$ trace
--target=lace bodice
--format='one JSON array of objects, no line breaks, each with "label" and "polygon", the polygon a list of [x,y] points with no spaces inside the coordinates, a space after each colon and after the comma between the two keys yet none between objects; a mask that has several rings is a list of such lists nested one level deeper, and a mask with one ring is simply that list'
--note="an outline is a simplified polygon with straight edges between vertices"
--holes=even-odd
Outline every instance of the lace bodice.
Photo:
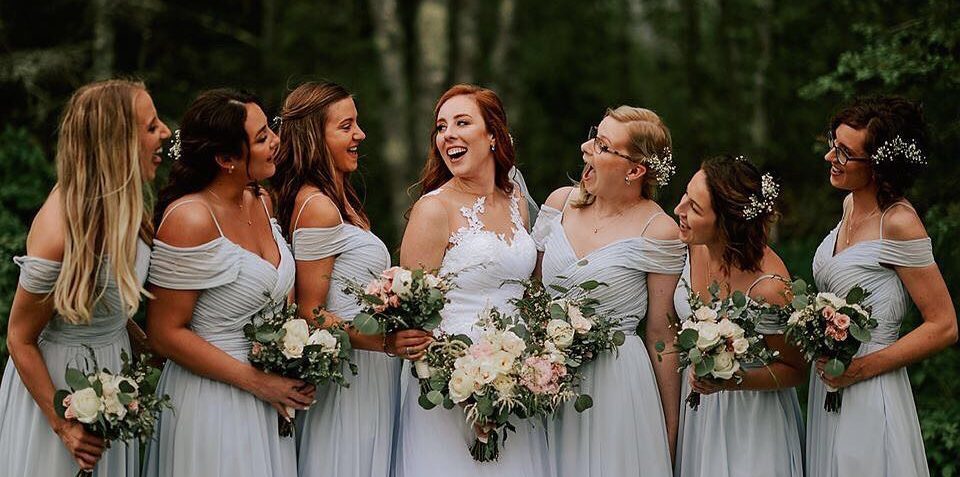
[{"label": "lace bodice", "polygon": [[[511,298],[519,298],[523,292],[522,286],[515,283],[504,283],[509,280],[524,280],[530,277],[536,264],[537,251],[533,240],[525,228],[519,207],[519,195],[515,193],[511,196],[510,209],[512,238],[508,241],[506,236],[486,229],[482,219],[485,209],[485,197],[479,197],[471,207],[463,207],[459,210],[468,223],[450,235],[449,241],[451,246],[443,257],[440,272],[455,274],[454,282],[456,287],[448,293],[449,302],[441,313],[443,317],[440,328],[444,332],[454,334],[466,334],[476,339],[477,335],[474,325],[480,312],[492,306],[508,312],[513,309],[508,302]],[[439,189],[427,195],[437,195],[444,189]]]}]

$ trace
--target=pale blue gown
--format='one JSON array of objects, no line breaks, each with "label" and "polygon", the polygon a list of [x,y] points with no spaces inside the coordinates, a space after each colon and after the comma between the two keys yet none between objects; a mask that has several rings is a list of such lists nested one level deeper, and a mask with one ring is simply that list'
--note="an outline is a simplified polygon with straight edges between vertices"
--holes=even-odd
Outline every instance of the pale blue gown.
[{"label": "pale blue gown", "polygon": [[[681,376],[681,409],[675,467],[675,477],[693,477],[706,476],[727,477],[754,476],[803,477],[803,423],[798,399],[794,388],[763,391],[751,390],[726,391],[700,396],[700,406],[694,411],[684,401],[690,392],[689,369],[684,369]],[[675,308],[681,320],[691,319],[692,312],[687,301],[690,270],[689,260],[684,268],[683,279],[678,285],[674,297]],[[768,335],[783,334],[785,322],[763,316],[756,329],[759,333]],[[773,275],[764,275],[756,280],[747,290],[748,295],[756,284]]]},{"label": "pale blue gown", "polygon": [[[170,395],[174,409],[162,412],[155,436],[147,448],[144,474],[149,477],[291,477],[296,475],[295,441],[293,437],[279,437],[278,413],[270,404],[243,390],[226,383],[197,375],[171,360],[166,363],[157,392]],[[272,232],[280,254],[278,267],[226,238],[223,234],[210,242],[190,247],[175,247],[155,239],[149,276],[150,283],[159,287],[177,290],[201,290],[189,326],[194,333],[240,362],[245,363],[251,346],[241,329],[270,304],[285,300],[294,283],[295,267],[292,255],[275,220],[271,219]]]},{"label": "pale blue gown", "polygon": [[[659,390],[647,347],[637,333],[640,321],[646,317],[648,300],[647,273],[678,275],[682,271],[687,246],[678,240],[659,240],[640,236],[619,240],[597,249],[578,259],[563,230],[561,211],[543,204],[533,235],[543,253],[542,276],[544,285],[556,284],[568,288],[588,280],[595,280],[607,284],[594,290],[590,296],[600,301],[596,312],[622,320],[619,329],[626,333],[626,341],[615,354],[606,354],[582,368],[584,379],[580,390],[593,398],[594,406],[582,413],[577,413],[571,402],[560,410],[556,417],[548,422],[548,444],[551,463],[559,477],[669,476],[671,472],[668,438]],[[645,230],[655,216],[644,225]]]},{"label": "pale blue gown", "polygon": [[[409,383],[403,389],[394,467],[395,477],[545,477],[552,476],[548,459],[545,432],[539,421],[513,419],[517,431],[509,434],[498,461],[481,463],[473,460],[469,450],[475,439],[473,428],[466,422],[463,409],[458,406],[448,410],[441,407],[425,410],[418,405],[419,388],[406,371],[402,378]],[[519,195],[515,193],[511,200],[512,238],[501,236],[485,228],[482,217],[485,199],[481,196],[472,206],[459,209],[468,222],[449,238],[451,245],[443,257],[440,272],[455,273],[455,287],[447,295],[449,302],[442,311],[441,330],[449,334],[465,334],[475,339],[479,339],[480,329],[475,325],[481,312],[492,306],[508,313],[514,311],[509,300],[523,296],[523,286],[507,282],[528,279],[536,265],[536,247],[524,226],[520,211]],[[444,189],[438,189],[430,194],[442,194]]]},{"label": "pale blue gown", "polygon": [[[917,413],[906,368],[899,369],[843,388],[842,405],[838,413],[826,412],[823,407],[827,390],[815,371],[811,372],[808,403],[807,450],[807,475],[811,477],[838,477],[853,475],[884,477],[912,477],[929,475]],[[869,343],[862,344],[857,355],[861,356],[878,351],[892,344],[898,339],[901,322],[911,303],[909,295],[893,266],[908,267],[924,267],[934,263],[930,237],[905,241],[883,239],[881,215],[881,239],[859,242],[834,255],[839,225],[829,233],[817,249],[813,263],[814,279],[819,290],[844,296],[853,287],[858,285],[871,293],[865,300],[878,324]]]},{"label": "pale blue gown", "polygon": [[[70,476],[77,473],[79,466],[54,431],[21,380],[12,360],[8,359],[0,387],[0,476]],[[95,306],[91,324],[71,324],[55,314],[40,335],[38,345],[55,389],[68,389],[63,373],[68,365],[85,371],[90,355],[85,346],[91,347],[99,366],[118,373],[122,368],[121,351],[131,352],[126,326],[128,318],[123,312],[119,293],[114,280],[103,272],[99,284],[107,283],[105,293]],[[35,294],[47,294],[53,291],[62,263],[28,255],[13,258],[21,269],[19,284],[26,291]],[[94,470],[95,477],[139,476],[139,446],[136,440],[127,445],[122,441],[116,441],[103,453]],[[135,267],[137,278],[141,284],[146,277],[150,258],[149,246],[138,240]],[[105,264],[102,270],[106,272],[110,268]]]},{"label": "pale blue gown", "polygon": [[[298,472],[301,477],[332,476],[387,477],[391,470],[395,427],[399,404],[400,359],[378,352],[354,349],[352,358],[358,369],[358,376],[353,376],[347,371],[348,388],[330,385],[317,388],[316,401],[307,412],[298,412],[297,423],[298,453]],[[330,228],[300,228],[293,232],[292,240],[294,257],[298,261],[311,261],[335,257],[325,309],[346,321],[351,321],[361,310],[354,297],[343,290],[349,282],[366,284],[390,266],[390,254],[383,242],[371,232],[345,222],[341,223]],[[303,202],[305,206],[315,195]],[[299,280],[311,280],[310,276]]]}]

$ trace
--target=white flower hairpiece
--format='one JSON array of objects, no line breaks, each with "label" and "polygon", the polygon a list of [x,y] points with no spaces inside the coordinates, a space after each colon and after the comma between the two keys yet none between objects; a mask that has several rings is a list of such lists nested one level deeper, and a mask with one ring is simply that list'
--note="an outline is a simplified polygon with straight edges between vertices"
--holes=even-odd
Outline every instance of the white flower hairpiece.
[{"label": "white flower hairpiece", "polygon": [[775,201],[779,195],[780,186],[774,180],[771,174],[763,173],[761,180],[761,193],[759,197],[755,194],[751,194],[749,198],[749,203],[743,209],[743,215],[746,220],[751,220],[766,213],[771,213],[774,211]]},{"label": "white flower hairpiece", "polygon": [[896,161],[902,157],[906,162],[918,165],[926,165],[927,161],[923,153],[913,140],[906,142],[899,135],[894,138],[883,143],[877,150],[873,157],[873,161],[876,163]]},{"label": "white flower hairpiece", "polygon": [[274,117],[273,122],[273,127],[274,131],[278,131],[282,125],[282,121],[283,119],[281,115],[278,115]]},{"label": "white flower hairpiece", "polygon": [[665,186],[669,184],[671,178],[676,172],[676,167],[673,161],[672,151],[668,146],[662,150],[662,154],[654,154],[646,159],[646,164],[655,172],[656,180],[659,186]]},{"label": "white flower hairpiece", "polygon": [[182,151],[181,132],[178,128],[174,133],[174,139],[168,151],[169,155],[172,160],[176,161],[180,159]]}]

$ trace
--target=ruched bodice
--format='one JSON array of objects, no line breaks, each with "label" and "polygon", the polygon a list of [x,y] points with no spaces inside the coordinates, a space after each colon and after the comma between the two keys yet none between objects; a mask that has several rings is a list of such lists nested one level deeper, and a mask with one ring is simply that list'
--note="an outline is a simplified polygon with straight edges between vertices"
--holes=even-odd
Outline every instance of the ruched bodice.
[{"label": "ruched bodice", "polygon": [[540,250],[550,249],[550,253],[544,254],[541,268],[543,283],[559,285],[568,288],[588,280],[594,280],[607,284],[591,292],[591,297],[598,300],[597,313],[621,320],[620,330],[635,334],[638,324],[646,315],[648,293],[646,277],[647,273],[678,274],[683,266],[687,248],[680,240],[660,240],[643,237],[632,237],[615,241],[597,249],[578,259],[563,230],[560,211],[543,204],[533,235]]},{"label": "ruched bodice", "polygon": [[360,312],[360,307],[353,295],[344,292],[345,285],[351,282],[365,284],[390,266],[390,254],[383,242],[373,233],[348,223],[342,223],[333,227],[325,228],[301,228],[294,231],[292,237],[293,256],[299,261],[314,261],[336,256],[330,279],[330,288],[327,295],[326,310],[349,322]]},{"label": "ruched bodice", "polygon": [[202,290],[195,306],[190,328],[201,337],[239,359],[245,360],[249,345],[241,329],[259,312],[271,303],[279,303],[285,300],[293,285],[295,272],[292,254],[283,239],[278,224],[271,218],[271,229],[280,254],[280,262],[276,268],[266,260],[221,236],[209,242],[194,247],[175,247],[155,239],[149,275],[150,283],[165,288],[181,290]]},{"label": "ruched bodice", "polygon": [[[96,345],[114,342],[125,335],[127,318],[122,305],[119,290],[113,277],[109,273],[110,267],[108,262],[101,267],[97,286],[105,288],[103,294],[95,304],[91,324],[71,324],[59,316],[54,316],[42,332],[40,340],[73,345]],[[52,292],[61,268],[61,262],[30,256],[14,257],[14,261],[21,269],[19,284],[27,291],[37,294],[46,294]],[[139,283],[143,283],[146,277],[150,258],[150,248],[142,241],[138,240],[135,267],[135,272]]]}]

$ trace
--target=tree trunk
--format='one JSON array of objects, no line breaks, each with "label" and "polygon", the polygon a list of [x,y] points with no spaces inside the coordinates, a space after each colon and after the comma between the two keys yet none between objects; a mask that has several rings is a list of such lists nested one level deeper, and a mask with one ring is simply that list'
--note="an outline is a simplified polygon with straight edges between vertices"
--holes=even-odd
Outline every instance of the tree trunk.
[{"label": "tree trunk", "polygon": [[702,112],[704,95],[701,83],[703,79],[698,54],[700,48],[701,38],[699,5],[697,0],[682,0],[681,5],[683,16],[683,31],[681,44],[682,58],[682,64],[686,79],[686,86],[689,93],[689,104],[688,109],[691,113],[690,121],[691,133],[688,139],[691,157],[700,157],[704,152],[704,139],[702,135],[704,121]]},{"label": "tree trunk", "polygon": [[491,87],[496,91],[507,108],[514,111],[512,121],[516,121],[516,108],[509,107],[515,85],[514,81],[508,72],[508,66],[507,58],[512,46],[513,28],[516,7],[515,0],[501,0],[499,8],[499,15],[496,39],[490,59],[493,76]]},{"label": "tree trunk", "polygon": [[416,16],[417,43],[419,55],[416,108],[416,114],[414,118],[414,144],[416,153],[423,152],[422,158],[430,146],[429,140],[434,122],[433,111],[436,101],[443,90],[449,67],[449,40],[449,16],[447,2],[443,0],[424,0],[420,3]]},{"label": "tree trunk", "polygon": [[751,137],[755,150],[762,154],[766,152],[769,139],[769,132],[767,122],[767,96],[766,91],[769,66],[771,62],[772,46],[772,30],[770,20],[773,14],[770,0],[757,0],[761,13],[758,18],[757,29],[759,40],[759,46],[753,78],[753,110],[751,128]]},{"label": "tree trunk", "polygon": [[409,113],[410,103],[406,73],[404,67],[404,36],[396,0],[371,0],[371,11],[374,29],[374,41],[379,55],[384,84],[389,94],[389,99],[380,112],[380,118],[383,123],[384,142],[382,154],[388,170],[392,217],[394,229],[400,237],[404,227],[403,215],[410,203],[406,190],[410,176],[410,140]]},{"label": "tree trunk", "polygon": [[94,0],[91,5],[93,9],[94,27],[94,35],[92,49],[92,63],[91,75],[94,80],[110,79],[114,74],[115,54],[114,50],[115,42],[115,30],[113,24],[112,10],[115,6],[113,0]]},{"label": "tree trunk", "polygon": [[456,3],[456,31],[457,43],[456,60],[453,77],[456,83],[477,83],[476,69],[478,50],[478,5],[476,0],[462,0]]}]

